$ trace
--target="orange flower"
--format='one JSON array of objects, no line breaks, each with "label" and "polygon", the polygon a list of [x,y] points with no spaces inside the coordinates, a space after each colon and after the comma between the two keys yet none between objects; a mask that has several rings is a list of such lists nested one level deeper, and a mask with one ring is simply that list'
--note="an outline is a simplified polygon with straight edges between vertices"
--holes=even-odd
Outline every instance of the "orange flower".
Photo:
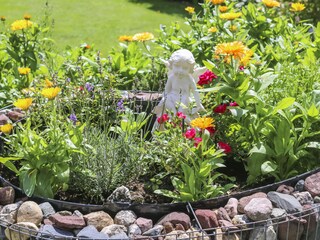
[{"label": "orange flower", "polygon": [[219,6],[219,11],[223,13],[227,11],[228,9],[228,7],[226,6]]},{"label": "orange flower", "polygon": [[59,87],[54,87],[56,88],[50,87],[52,88],[46,88],[41,91],[41,95],[42,95],[50,100],[54,99],[58,94],[61,90]]},{"label": "orange flower", "polygon": [[208,30],[208,32],[213,33],[217,32],[219,30],[215,27],[210,27]]},{"label": "orange flower", "polygon": [[279,7],[280,7],[280,3],[274,0],[262,0],[262,4],[263,2],[268,8]]},{"label": "orange flower", "polygon": [[23,19],[25,20],[17,20],[11,24],[11,28],[13,31],[18,30],[20,30],[28,28],[32,26],[33,24],[33,22]]},{"label": "orange flower", "polygon": [[19,99],[13,103],[13,105],[20,109],[26,111],[24,110],[28,110],[32,103],[32,98],[27,98],[23,99]]},{"label": "orange flower", "polygon": [[210,127],[214,127],[216,125],[212,124],[214,123],[214,119],[210,117],[200,117],[198,118],[197,118],[191,121],[190,124],[192,127],[197,128],[203,129],[203,130]]},{"label": "orange flower", "polygon": [[215,53],[218,55],[232,56],[236,59],[241,60],[241,58],[245,56],[245,52],[247,49],[245,45],[243,45],[243,43],[239,41],[233,41],[235,42],[224,43],[218,44],[216,47]]},{"label": "orange flower", "polygon": [[305,9],[305,5],[301,3],[292,3],[291,6],[290,11],[299,12],[304,10]]},{"label": "orange flower", "polygon": [[129,42],[133,41],[133,37],[132,36],[124,35],[122,36],[120,36],[118,40],[122,42]]},{"label": "orange flower", "polygon": [[211,2],[212,4],[217,5],[221,4],[225,2],[225,0],[207,0],[207,2]]},{"label": "orange flower", "polygon": [[11,132],[13,128],[12,124],[7,123],[7,124],[0,126],[0,132],[5,133],[3,134],[7,134],[11,133]]},{"label": "orange flower", "polygon": [[233,20],[240,17],[242,14],[242,13],[237,12],[239,13],[237,13],[232,12],[228,13],[224,13],[220,15],[221,20],[222,19]]},{"label": "orange flower", "polygon": [[26,75],[30,73],[31,69],[29,68],[18,68],[18,70],[19,74],[24,75]]},{"label": "orange flower", "polygon": [[132,40],[135,41],[142,42],[154,39],[154,35],[152,33],[146,32],[142,32],[144,33],[138,33],[133,36]]}]

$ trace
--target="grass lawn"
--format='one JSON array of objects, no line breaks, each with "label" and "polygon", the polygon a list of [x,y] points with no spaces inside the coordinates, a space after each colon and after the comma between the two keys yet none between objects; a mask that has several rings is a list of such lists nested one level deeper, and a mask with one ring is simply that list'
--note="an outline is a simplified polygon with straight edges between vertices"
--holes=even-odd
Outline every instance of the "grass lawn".
[{"label": "grass lawn", "polygon": [[[157,35],[155,30],[159,29],[160,24],[170,25],[171,22],[177,21],[183,25],[184,19],[187,13],[184,9],[188,4],[177,1],[169,0],[95,0],[91,1],[83,0],[48,0],[49,11],[54,21],[54,27],[52,37],[56,42],[56,47],[61,50],[68,45],[73,47],[85,43],[92,45],[106,54],[112,47],[116,47],[118,43],[118,37],[121,35],[131,35],[138,32],[148,31]],[[44,15],[46,0],[0,0],[0,16],[5,16],[9,25],[15,20],[22,19],[24,14],[30,14],[33,21],[40,22]]]}]

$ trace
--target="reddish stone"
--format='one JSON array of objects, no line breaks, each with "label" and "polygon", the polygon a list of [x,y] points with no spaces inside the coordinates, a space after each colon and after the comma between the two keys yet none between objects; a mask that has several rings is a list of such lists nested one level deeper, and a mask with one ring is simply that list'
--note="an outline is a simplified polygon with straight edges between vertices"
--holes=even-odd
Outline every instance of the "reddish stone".
[{"label": "reddish stone", "polygon": [[183,226],[186,230],[190,228],[191,224],[191,222],[190,217],[186,214],[182,212],[173,212],[171,213],[170,213],[161,218],[157,224],[157,225],[161,225],[166,222],[171,222],[174,226],[179,223],[183,225]]},{"label": "reddish stone", "polygon": [[11,120],[16,121],[20,120],[26,115],[20,112],[14,111],[9,111],[11,112],[7,113],[7,115]]},{"label": "reddish stone", "polygon": [[300,239],[302,234],[303,234],[306,223],[306,220],[304,219],[300,219],[292,216],[288,216],[286,222],[280,223],[278,226],[278,239],[280,240],[299,239]]},{"label": "reddish stone", "polygon": [[147,231],[153,227],[153,221],[150,219],[139,217],[135,222],[135,224],[137,224],[141,230],[142,232],[143,233]]},{"label": "reddish stone", "polygon": [[174,227],[172,223],[170,222],[165,222],[163,225],[166,235],[167,234],[173,231],[174,229]]},{"label": "reddish stone", "polygon": [[0,125],[4,125],[8,123],[9,119],[5,114],[0,114]]},{"label": "reddish stone", "polygon": [[305,181],[304,187],[306,191],[307,191],[313,196],[311,197],[320,196],[320,172],[317,173],[312,175],[306,178]]},{"label": "reddish stone", "polygon": [[195,212],[196,217],[198,218],[199,222],[203,229],[214,228],[218,227],[219,226],[216,214],[214,211],[207,209],[197,209]]},{"label": "reddish stone", "polygon": [[229,216],[226,210],[222,207],[221,207],[216,211],[217,219],[220,220],[226,220],[230,222],[231,222],[231,218]]},{"label": "reddish stone", "polygon": [[49,220],[53,222],[54,226],[59,227],[65,229],[80,229],[86,226],[86,225],[85,221],[83,217],[75,216],[63,216],[59,214],[54,214],[49,217]]},{"label": "reddish stone", "polygon": [[245,213],[244,209],[247,204],[254,198],[267,198],[267,195],[266,194],[262,192],[257,192],[259,193],[252,194],[252,195],[240,198],[238,204],[238,212],[242,213],[243,214]]},{"label": "reddish stone", "polygon": [[221,228],[223,232],[237,230],[239,229],[230,222],[225,220],[220,220],[218,221]]},{"label": "reddish stone", "polygon": [[289,194],[289,195],[293,193],[294,192],[294,188],[290,186],[285,185],[281,185],[277,188],[276,192],[277,192],[285,194]]}]

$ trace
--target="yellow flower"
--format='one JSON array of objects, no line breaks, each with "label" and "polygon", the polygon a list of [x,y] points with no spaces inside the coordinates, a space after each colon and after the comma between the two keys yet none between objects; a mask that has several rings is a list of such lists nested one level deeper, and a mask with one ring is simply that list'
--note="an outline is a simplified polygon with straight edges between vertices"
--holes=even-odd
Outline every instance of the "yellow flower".
[{"label": "yellow flower", "polygon": [[222,19],[233,20],[240,17],[242,14],[243,13],[237,13],[232,12],[228,13],[224,13],[220,15],[221,20]]},{"label": "yellow flower", "polygon": [[30,20],[31,19],[31,15],[27,14],[25,14],[24,17],[25,20]]},{"label": "yellow flower", "polygon": [[207,2],[211,2],[212,4],[217,5],[221,4],[225,2],[225,0],[207,0]]},{"label": "yellow flower", "polygon": [[122,36],[120,36],[118,40],[122,42],[130,42],[134,39],[133,38],[132,36],[124,35]]},{"label": "yellow flower", "polygon": [[48,88],[53,87],[54,84],[49,80],[47,79],[45,79],[45,87]]},{"label": "yellow flower", "polygon": [[54,99],[58,94],[61,90],[59,87],[54,87],[56,88],[50,87],[52,88],[46,88],[41,91],[41,95],[42,95],[50,100]]},{"label": "yellow flower", "polygon": [[191,121],[190,124],[192,127],[196,127],[201,129],[205,129],[209,127],[214,127],[214,119],[210,117],[201,117],[197,118]]},{"label": "yellow flower", "polygon": [[280,7],[280,3],[274,0],[262,0],[262,4],[263,2],[267,7],[271,8],[276,7]]},{"label": "yellow flower", "polygon": [[18,30],[20,30],[31,27],[33,24],[34,23],[28,20],[18,20],[14,21],[11,25],[11,28],[13,31]]},{"label": "yellow flower", "polygon": [[305,5],[301,3],[292,3],[291,6],[290,11],[299,12],[304,10],[305,9]]},{"label": "yellow flower", "polygon": [[226,6],[219,6],[219,11],[223,13],[227,11],[228,9],[228,7]]},{"label": "yellow flower", "polygon": [[24,99],[19,99],[13,103],[13,105],[21,109],[22,110],[29,110],[27,109],[31,106],[32,102],[32,98],[26,98]]},{"label": "yellow flower", "polygon": [[243,43],[239,41],[235,41],[233,42],[217,44],[215,52],[217,55],[221,55],[232,56],[236,59],[241,60],[245,55],[247,49],[245,45],[243,45]]},{"label": "yellow flower", "polygon": [[233,25],[231,25],[229,29],[231,30],[229,31],[235,32],[237,30],[237,26]]},{"label": "yellow flower", "polygon": [[251,58],[253,55],[253,51],[249,49],[246,49],[245,51],[244,58],[243,56],[240,60],[240,65],[245,66],[246,66],[251,59]]},{"label": "yellow flower", "polygon": [[132,39],[133,41],[137,41],[142,42],[154,39],[154,35],[152,33],[146,32],[142,32],[144,33],[138,33],[134,35]]},{"label": "yellow flower", "polygon": [[8,134],[12,131],[13,127],[12,124],[7,123],[7,124],[0,126],[0,132],[7,134]]},{"label": "yellow flower", "polygon": [[195,8],[190,6],[186,7],[185,9],[188,13],[193,14],[195,12]]},{"label": "yellow flower", "polygon": [[215,27],[210,27],[208,30],[208,32],[213,33],[217,32],[219,30]]},{"label": "yellow flower", "polygon": [[29,68],[18,68],[18,70],[19,74],[24,75],[26,75],[30,73],[31,69]]},{"label": "yellow flower", "polygon": [[6,17],[4,16],[0,16],[0,20],[3,22],[7,21],[6,20]]}]

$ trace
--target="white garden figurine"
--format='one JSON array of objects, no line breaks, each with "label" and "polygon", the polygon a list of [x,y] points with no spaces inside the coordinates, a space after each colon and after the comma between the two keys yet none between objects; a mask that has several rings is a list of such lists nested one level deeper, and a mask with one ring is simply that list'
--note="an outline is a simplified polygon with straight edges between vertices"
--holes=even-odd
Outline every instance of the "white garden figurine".
[{"label": "white garden figurine", "polygon": [[168,69],[168,78],[165,86],[165,90],[162,98],[159,104],[154,108],[153,112],[160,118],[163,114],[167,114],[170,116],[171,114],[176,115],[177,111],[183,113],[186,117],[185,121],[188,123],[193,119],[197,117],[199,112],[205,110],[201,102],[199,94],[197,91],[196,83],[198,82],[199,76],[207,69],[203,68],[194,69],[195,65],[195,61],[192,53],[188,50],[184,49],[180,49],[173,53],[168,61],[163,61]]}]

